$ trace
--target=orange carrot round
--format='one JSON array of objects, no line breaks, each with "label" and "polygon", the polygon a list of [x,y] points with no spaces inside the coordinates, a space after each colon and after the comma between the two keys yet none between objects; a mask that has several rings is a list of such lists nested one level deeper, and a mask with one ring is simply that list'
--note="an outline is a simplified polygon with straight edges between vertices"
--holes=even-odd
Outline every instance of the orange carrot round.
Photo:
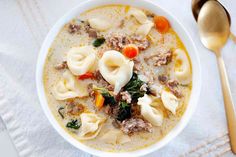
[{"label": "orange carrot round", "polygon": [[137,56],[139,52],[139,50],[137,46],[133,44],[130,44],[126,45],[123,49],[123,53],[126,57],[131,58],[133,58]]},{"label": "orange carrot round", "polygon": [[169,21],[163,16],[155,16],[154,18],[155,28],[159,31],[157,32],[164,33],[168,32],[168,31],[170,27]]}]

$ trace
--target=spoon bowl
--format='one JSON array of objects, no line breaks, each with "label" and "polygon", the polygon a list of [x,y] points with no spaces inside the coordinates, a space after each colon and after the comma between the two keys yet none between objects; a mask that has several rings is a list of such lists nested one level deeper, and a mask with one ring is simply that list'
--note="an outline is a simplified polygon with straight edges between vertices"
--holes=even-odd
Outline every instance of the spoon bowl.
[{"label": "spoon bowl", "polygon": [[[192,0],[192,5],[191,3],[192,11],[193,15],[196,21],[197,21],[199,13],[201,9],[205,2],[210,1],[208,0]],[[229,13],[225,7],[218,1],[217,1],[224,9],[227,15],[229,23],[230,26],[231,24],[231,18]]]},{"label": "spoon bowl", "polygon": [[205,47],[215,52],[219,51],[225,44],[229,36],[230,32],[230,28],[228,20],[227,15],[222,6],[216,1],[207,1],[202,7],[198,17],[198,26],[201,40]]}]

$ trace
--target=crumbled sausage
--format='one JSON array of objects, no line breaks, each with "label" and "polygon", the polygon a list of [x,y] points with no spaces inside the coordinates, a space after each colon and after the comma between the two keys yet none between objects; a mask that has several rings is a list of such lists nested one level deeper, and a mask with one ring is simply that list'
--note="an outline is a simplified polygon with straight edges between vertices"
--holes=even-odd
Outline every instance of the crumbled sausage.
[{"label": "crumbled sausage", "polygon": [[100,84],[104,87],[106,88],[110,85],[109,84],[102,76],[101,74],[98,70],[94,72],[94,76],[95,80],[97,80],[99,83]]},{"label": "crumbled sausage", "polygon": [[63,62],[56,65],[53,67],[57,70],[62,70],[68,68],[67,62],[65,61],[63,61]]},{"label": "crumbled sausage", "polygon": [[168,51],[164,53],[160,53],[153,57],[154,63],[155,61],[154,66],[159,66],[166,65],[171,62],[172,58],[172,51],[168,50],[170,51]]},{"label": "crumbled sausage", "polygon": [[145,82],[140,88],[140,91],[142,91],[146,92],[148,88],[148,86]]},{"label": "crumbled sausage", "polygon": [[132,99],[130,94],[126,91],[120,93],[121,97],[121,99],[127,102],[127,103],[131,103]]},{"label": "crumbled sausage", "polygon": [[107,88],[109,91],[113,91],[114,89],[114,85],[111,85],[111,84],[107,86]]},{"label": "crumbled sausage", "polygon": [[163,53],[162,51],[162,53],[158,53],[144,58],[144,60],[149,61],[147,60],[152,59],[154,63],[154,66],[159,66],[166,65],[171,62],[172,58],[172,51],[170,50],[168,51]]},{"label": "crumbled sausage", "polygon": [[89,83],[87,87],[89,95],[89,96],[94,97],[94,95],[93,84],[91,83]]},{"label": "crumbled sausage", "polygon": [[120,128],[121,126],[121,122],[118,121],[118,120],[114,120],[113,119],[112,124],[115,128]]},{"label": "crumbled sausage", "polygon": [[120,22],[119,26],[117,27],[122,28],[123,28],[125,23],[125,20],[123,18]]},{"label": "crumbled sausage", "polygon": [[159,74],[158,79],[161,84],[166,84],[167,80],[168,82],[168,77],[165,75],[160,75]]},{"label": "crumbled sausage", "polygon": [[143,50],[147,49],[150,45],[150,43],[147,39],[142,37],[142,36],[137,35],[133,35],[130,37],[127,36],[123,34],[113,34],[109,36],[106,40],[107,43],[109,47],[110,47],[118,51],[121,51],[124,47],[124,46],[128,44],[132,44],[136,45],[139,49],[139,50]]},{"label": "crumbled sausage", "polygon": [[93,38],[97,38],[97,31],[93,29],[89,29],[87,32],[89,36],[89,37]]},{"label": "crumbled sausage", "polygon": [[123,121],[122,121],[121,125],[121,129],[125,134],[129,134],[129,135],[135,132],[145,131],[150,132],[152,131],[152,125],[149,123],[140,118],[129,118],[131,119],[127,119]]},{"label": "crumbled sausage", "polygon": [[132,68],[134,68],[134,72],[139,73],[137,72],[141,71],[141,67],[142,69],[140,61],[135,58],[133,59],[134,63],[134,67]]},{"label": "crumbled sausage", "polygon": [[93,38],[97,38],[98,34],[96,30],[90,26],[90,24],[86,21],[87,22],[83,22],[85,31],[88,33],[89,37]]},{"label": "crumbled sausage", "polygon": [[131,36],[130,40],[132,44],[136,45],[139,49],[140,50],[145,50],[150,46],[150,42],[145,38],[141,37],[143,36],[138,35],[135,35]]},{"label": "crumbled sausage", "polygon": [[118,51],[121,51],[124,47],[126,45],[131,43],[128,37],[122,34],[113,34],[107,38],[106,41],[108,46]]},{"label": "crumbled sausage", "polygon": [[69,24],[68,28],[68,32],[72,34],[76,33],[80,33],[79,32],[81,28],[81,25],[75,24]]},{"label": "crumbled sausage", "polygon": [[179,98],[183,96],[181,92],[179,91],[178,87],[179,83],[175,80],[171,80],[167,81],[166,85],[169,89],[175,96]]},{"label": "crumbled sausage", "polygon": [[137,119],[137,117],[141,118],[141,110],[139,105],[135,104],[131,104],[131,115],[132,117],[136,117]]},{"label": "crumbled sausage", "polygon": [[69,101],[67,104],[67,112],[72,115],[77,115],[81,114],[84,110],[84,106],[82,104],[78,104],[73,101]]}]

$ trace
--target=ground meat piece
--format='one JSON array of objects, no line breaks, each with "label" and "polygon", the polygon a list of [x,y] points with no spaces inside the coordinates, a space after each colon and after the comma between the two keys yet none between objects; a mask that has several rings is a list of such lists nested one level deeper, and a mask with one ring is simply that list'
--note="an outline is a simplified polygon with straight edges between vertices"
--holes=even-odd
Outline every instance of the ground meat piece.
[{"label": "ground meat piece", "polygon": [[116,118],[119,112],[119,105],[112,105],[114,106],[110,106],[110,108],[109,115],[114,118]]},{"label": "ground meat piece", "polygon": [[80,33],[79,32],[81,28],[81,25],[75,24],[69,24],[68,28],[68,32],[72,34],[76,33]]},{"label": "ground meat piece", "polygon": [[104,87],[106,88],[110,85],[109,84],[102,76],[101,74],[98,70],[94,72],[94,76],[95,80],[97,80],[99,83],[100,84]]},{"label": "ground meat piece", "polygon": [[146,131],[151,132],[152,125],[149,123],[140,118],[129,118],[131,119],[127,119],[123,121],[122,121],[121,125],[121,129],[125,134],[129,134],[129,135],[135,132]]},{"label": "ground meat piece", "polygon": [[138,118],[136,117],[141,118],[142,117],[141,113],[140,106],[136,104],[131,104],[131,116],[133,117],[135,117]]},{"label": "ground meat piece", "polygon": [[154,66],[159,66],[166,65],[171,62],[172,58],[172,51],[170,50],[168,51],[163,53],[159,53],[152,55],[149,56],[144,58],[145,61],[149,61],[147,60],[152,59],[154,62]]},{"label": "ground meat piece", "polygon": [[109,115],[110,115],[111,109],[112,108],[108,105],[107,104],[104,108],[104,112]]},{"label": "ground meat piece", "polygon": [[63,61],[63,62],[54,66],[55,69],[58,70],[62,70],[68,68],[67,62],[65,61]]},{"label": "ground meat piece", "polygon": [[134,63],[134,67],[132,68],[134,68],[134,72],[137,73],[142,70],[140,69],[142,68],[141,65],[140,61],[135,58],[133,59]]},{"label": "ground meat piece", "polygon": [[93,38],[97,38],[98,34],[96,30],[90,26],[91,25],[87,22],[83,22],[84,24],[84,28],[87,33],[88,33],[89,37]]},{"label": "ground meat piece", "polygon": [[165,75],[159,75],[158,78],[159,82],[164,85],[165,84],[167,83],[168,79],[169,78]]},{"label": "ground meat piece", "polygon": [[94,97],[93,83],[89,83],[87,87],[88,91],[90,97]]},{"label": "ground meat piece", "polygon": [[110,85],[107,86],[107,88],[109,91],[113,91],[114,90],[114,86],[110,84]]},{"label": "ground meat piece", "polygon": [[117,27],[122,28],[123,28],[125,23],[125,20],[123,18],[120,22],[119,26]]},{"label": "ground meat piece", "polygon": [[152,18],[154,18],[155,14],[153,13],[147,13],[147,17]]},{"label": "ground meat piece", "polygon": [[89,36],[89,37],[93,38],[97,38],[97,31],[93,29],[89,29],[87,32]]},{"label": "ground meat piece", "polygon": [[150,46],[150,42],[145,38],[141,37],[143,36],[137,35],[132,35],[130,39],[132,44],[136,45],[139,49],[140,50],[145,50]]},{"label": "ground meat piece", "polygon": [[73,101],[71,101],[67,103],[67,113],[69,113],[71,115],[77,115],[81,114],[84,110],[84,106],[81,104],[77,104]]},{"label": "ground meat piece", "polygon": [[120,128],[121,126],[121,122],[118,121],[118,120],[114,120],[113,119],[112,124],[115,128]]},{"label": "ground meat piece", "polygon": [[145,91],[146,92],[148,88],[148,86],[145,82],[140,88],[140,91]]},{"label": "ground meat piece", "polygon": [[169,89],[175,96],[179,98],[183,96],[181,92],[179,91],[178,87],[179,83],[175,80],[171,80],[167,81],[166,85]]},{"label": "ground meat piece", "polygon": [[120,93],[121,97],[121,99],[127,102],[127,103],[131,103],[132,99],[130,94],[126,91]]},{"label": "ground meat piece", "polygon": [[154,63],[155,61],[154,66],[159,66],[166,65],[171,62],[172,58],[172,51],[170,50],[164,53],[160,53],[154,56],[153,57]]},{"label": "ground meat piece", "polygon": [[128,37],[122,34],[113,34],[109,36],[106,40],[108,46],[118,51],[121,51],[124,47],[126,45],[131,43]]}]

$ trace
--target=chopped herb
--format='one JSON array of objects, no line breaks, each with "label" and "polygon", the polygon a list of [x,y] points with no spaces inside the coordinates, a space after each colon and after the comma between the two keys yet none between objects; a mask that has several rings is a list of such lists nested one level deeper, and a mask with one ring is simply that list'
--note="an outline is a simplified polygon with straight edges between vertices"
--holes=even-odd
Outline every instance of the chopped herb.
[{"label": "chopped herb", "polygon": [[133,75],[130,81],[124,86],[124,90],[127,91],[128,91],[132,98],[132,101],[137,101],[139,97],[143,97],[146,92],[145,91],[141,91],[140,88],[145,82],[141,81],[138,77],[136,73],[133,73]]},{"label": "chopped herb", "polygon": [[66,127],[74,129],[79,129],[81,125],[81,123],[79,123],[77,119],[75,120],[72,119],[71,121],[66,124]]},{"label": "chopped herb", "polygon": [[101,37],[103,38],[99,38],[95,39],[94,43],[93,41],[93,46],[95,47],[99,47],[100,46],[105,42],[105,38]]},{"label": "chopped herb", "polygon": [[105,105],[109,104],[110,105],[115,105],[116,104],[116,100],[115,100],[114,96],[111,95],[107,89],[98,87],[93,87],[93,89],[99,91],[102,95],[104,98],[105,99],[104,104]]},{"label": "chopped herb", "polygon": [[64,114],[63,116],[62,110],[64,110],[64,107],[60,107],[58,110],[58,112],[62,119],[64,119]]},{"label": "chopped herb", "polygon": [[131,117],[131,108],[130,104],[126,103],[128,102],[121,101],[119,104],[119,110],[118,114],[116,118],[118,121],[122,121],[126,119]]}]

